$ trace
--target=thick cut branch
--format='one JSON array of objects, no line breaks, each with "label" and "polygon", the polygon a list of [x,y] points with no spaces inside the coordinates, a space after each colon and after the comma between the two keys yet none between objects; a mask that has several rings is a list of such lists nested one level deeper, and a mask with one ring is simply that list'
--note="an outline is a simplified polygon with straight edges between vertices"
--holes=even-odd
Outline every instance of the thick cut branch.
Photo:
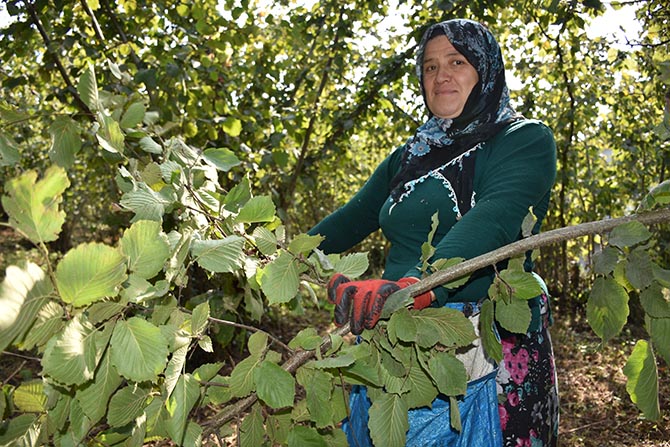
[{"label": "thick cut branch", "polygon": [[[480,269],[493,265],[504,260],[525,254],[527,251],[586,236],[605,233],[620,225],[633,221],[637,221],[646,225],[652,225],[670,222],[670,209],[666,209],[618,218],[601,220],[558,229],[532,236],[463,262],[447,269],[437,272],[426,278],[404,289],[411,296],[415,296]],[[214,433],[219,427],[240,415],[253,405],[258,399],[256,394],[252,394],[230,406],[226,407],[218,414],[208,421],[205,436]],[[298,351],[281,366],[292,374],[315,355],[315,351]],[[348,323],[323,337],[321,348],[322,353],[331,347],[331,335],[343,336],[349,333],[350,329]]]}]

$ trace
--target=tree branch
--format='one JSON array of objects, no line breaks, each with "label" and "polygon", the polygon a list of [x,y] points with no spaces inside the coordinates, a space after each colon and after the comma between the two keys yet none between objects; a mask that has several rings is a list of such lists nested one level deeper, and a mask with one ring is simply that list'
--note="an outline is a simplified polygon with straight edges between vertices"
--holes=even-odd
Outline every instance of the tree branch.
[{"label": "tree branch", "polygon": [[[447,269],[437,272],[426,278],[404,289],[411,296],[415,296],[441,285],[480,269],[523,254],[530,250],[589,235],[605,233],[622,224],[635,221],[648,225],[670,222],[670,207],[660,210],[616,218],[590,222],[554,230],[532,236],[463,262]],[[221,426],[238,416],[252,406],[258,399],[254,393],[226,407],[207,422],[207,427],[204,431],[205,437],[213,433]],[[315,351],[309,351],[299,350],[281,366],[288,372],[293,373],[315,355]],[[324,336],[320,348],[322,353],[331,347],[331,335],[345,336],[350,332],[349,323]]]},{"label": "tree branch", "polygon": [[67,86],[67,90],[72,94],[76,105],[85,116],[92,120],[94,119],[94,115],[86,103],[80,97],[64,66],[55,52],[51,50],[51,40],[47,34],[35,9],[35,7],[32,2],[26,1],[26,8],[33,22],[37,28],[45,44],[46,52],[52,57],[57,68]]}]

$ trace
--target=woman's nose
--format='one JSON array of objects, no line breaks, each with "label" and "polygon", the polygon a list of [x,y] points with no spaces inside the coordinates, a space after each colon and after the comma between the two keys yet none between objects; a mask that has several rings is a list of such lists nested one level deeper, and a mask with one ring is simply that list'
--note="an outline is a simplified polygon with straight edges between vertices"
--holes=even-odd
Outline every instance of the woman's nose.
[{"label": "woman's nose", "polygon": [[452,75],[448,67],[439,67],[437,73],[436,80],[441,83],[441,82],[450,81],[452,77]]}]

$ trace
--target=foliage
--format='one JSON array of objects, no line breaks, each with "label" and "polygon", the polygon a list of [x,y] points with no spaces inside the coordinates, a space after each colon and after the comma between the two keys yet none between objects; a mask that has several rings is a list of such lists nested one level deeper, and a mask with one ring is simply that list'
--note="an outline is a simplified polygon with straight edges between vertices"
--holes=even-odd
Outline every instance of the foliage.
[{"label": "foliage", "polygon": [[[102,1],[66,2],[61,10],[43,2],[8,1],[8,11],[19,19],[0,34],[2,60],[12,60],[3,70],[3,85],[10,93],[0,102],[0,161],[9,180],[3,185],[2,204],[9,226],[40,249],[41,261],[8,266],[0,291],[0,348],[33,352],[42,362],[41,378],[5,386],[0,405],[3,421],[0,443],[75,445],[141,445],[145,440],[168,438],[181,445],[196,445],[221,426],[199,426],[197,416],[205,408],[229,409],[248,398],[257,397],[239,427],[240,445],[345,445],[337,424],[346,414],[344,391],[350,384],[367,384],[373,401],[370,429],[379,445],[403,445],[407,409],[428,404],[438,392],[454,398],[463,392],[467,376],[453,352],[474,339],[473,327],[461,313],[449,309],[399,310],[351,346],[332,333],[326,352],[314,328],[304,329],[286,345],[273,335],[247,325],[239,337],[245,344],[245,357],[236,365],[213,362],[191,367],[187,360],[196,352],[210,353],[230,341],[221,329],[232,321],[258,321],[279,309],[296,312],[318,299],[313,287],[337,270],[351,277],[363,275],[369,267],[365,253],[326,257],[316,249],[321,239],[300,232],[351,194],[387,151],[369,150],[401,144],[420,114],[421,105],[411,96],[413,44],[433,11],[413,4],[403,15],[414,32],[368,51],[357,51],[361,35],[375,32],[388,7],[375,2],[320,2],[310,8],[276,3],[276,9],[261,11],[258,5],[225,1],[220,15],[213,0],[184,3],[124,1],[115,5]],[[583,17],[596,9],[553,2],[546,9],[504,7],[503,2],[439,3],[439,16],[469,15],[490,21],[512,43],[530,33],[529,42],[546,41],[535,57],[516,64],[529,81],[517,96],[524,113],[541,117],[560,130],[562,179],[557,215],[549,217],[550,226],[561,226],[586,217],[625,211],[642,198],[650,176],[663,176],[665,167],[652,161],[665,155],[648,150],[653,134],[636,132],[632,123],[604,133],[589,125],[598,115],[595,101],[611,89],[610,63],[629,67],[632,58],[619,53],[609,61],[603,42],[582,42]],[[625,369],[631,397],[649,419],[658,416],[655,352],[668,361],[667,271],[653,250],[664,241],[634,225],[615,231],[594,262],[595,282],[587,309],[594,331],[606,341],[622,330],[632,297],[640,296],[651,340],[639,341]],[[538,284],[514,261],[496,278],[482,312],[482,333],[489,353],[499,360],[501,352],[492,328],[494,320],[510,331],[524,332],[531,317],[523,301],[538,294]],[[648,122],[653,110],[640,107],[659,93],[650,89],[641,96],[608,94],[620,119]],[[629,148],[632,143],[646,158],[624,151],[614,165],[598,164],[604,147]],[[642,201],[646,207],[667,205],[667,185],[662,183]],[[284,360],[304,350],[317,357],[290,372]],[[448,267],[453,260],[429,264],[431,240],[424,247],[426,271]],[[639,162],[659,168],[658,172],[627,176]],[[620,92],[632,88],[632,77],[622,78]],[[571,93],[571,103],[563,109],[564,90]],[[593,65],[577,63],[587,51]],[[641,63],[642,76],[657,65]],[[526,29],[515,19],[533,17]],[[559,35],[552,35],[554,21],[562,25]],[[599,82],[576,82],[591,77]]]}]

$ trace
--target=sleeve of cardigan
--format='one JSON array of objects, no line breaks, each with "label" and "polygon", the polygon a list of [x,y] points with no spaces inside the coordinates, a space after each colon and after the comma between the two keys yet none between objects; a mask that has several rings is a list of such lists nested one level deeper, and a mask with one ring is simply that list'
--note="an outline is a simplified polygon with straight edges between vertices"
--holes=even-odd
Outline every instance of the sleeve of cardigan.
[{"label": "sleeve of cardigan", "polygon": [[[433,259],[460,257],[470,259],[511,243],[518,239],[523,219],[527,216],[530,207],[536,205],[552,188],[556,174],[556,148],[552,131],[539,121],[528,120],[512,125],[495,138],[494,145],[482,159],[478,153],[476,172],[477,177],[474,184],[476,205],[462,217],[437,244]],[[435,291],[439,302],[446,302],[448,291],[442,287],[436,287]]]},{"label": "sleeve of cardigan", "polygon": [[326,237],[318,247],[326,253],[341,253],[353,247],[379,228],[379,211],[389,195],[389,185],[398,168],[403,147],[402,145],[380,163],[371,176],[359,191],[344,205],[329,215],[307,232],[311,235],[319,234]]}]

